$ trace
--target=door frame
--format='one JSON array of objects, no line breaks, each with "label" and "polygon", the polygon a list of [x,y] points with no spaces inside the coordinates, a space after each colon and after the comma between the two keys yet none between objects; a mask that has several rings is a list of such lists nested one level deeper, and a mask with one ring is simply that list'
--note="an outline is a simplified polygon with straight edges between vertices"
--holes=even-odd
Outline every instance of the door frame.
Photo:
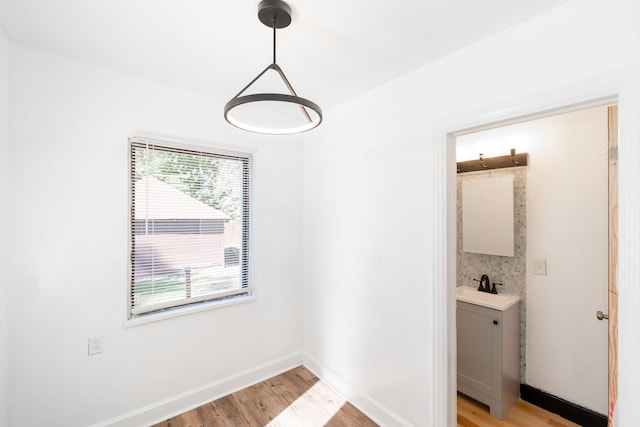
[{"label": "door frame", "polygon": [[433,214],[433,296],[432,300],[434,351],[432,384],[433,425],[456,427],[456,378],[455,301],[456,274],[455,141],[459,135],[603,105],[618,104],[618,129],[624,140],[618,151],[618,195],[620,203],[618,211],[618,256],[617,283],[619,299],[618,310],[618,378],[625,378],[618,385],[618,400],[609,404],[613,419],[613,426],[631,425],[635,419],[633,402],[640,401],[640,391],[634,389],[634,383],[640,380],[640,369],[636,362],[640,357],[640,345],[633,338],[640,323],[640,286],[634,286],[640,276],[640,266],[634,261],[640,258],[640,192],[634,190],[634,182],[640,181],[640,173],[635,166],[640,162],[640,124],[637,119],[640,115],[640,65],[621,70],[504,104],[443,119],[434,123],[434,137],[432,147],[432,165],[434,184]]},{"label": "door frame", "polygon": [[617,363],[618,355],[618,295],[617,291],[618,235],[618,153],[618,105],[608,106],[607,113],[608,143],[608,273],[608,352],[608,426],[613,427],[613,417],[618,389],[617,385],[618,373]]}]

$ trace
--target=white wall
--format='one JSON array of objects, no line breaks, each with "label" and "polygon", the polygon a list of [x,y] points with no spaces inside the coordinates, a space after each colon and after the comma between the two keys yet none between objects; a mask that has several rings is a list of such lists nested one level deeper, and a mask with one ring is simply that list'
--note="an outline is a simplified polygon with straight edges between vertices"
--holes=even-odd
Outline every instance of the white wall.
[{"label": "white wall", "polygon": [[[10,426],[86,425],[119,416],[166,398],[175,398],[234,375],[283,359],[293,360],[302,346],[301,317],[304,321],[305,362],[385,424],[433,425],[433,313],[429,312],[436,284],[430,280],[434,264],[432,219],[434,192],[431,151],[434,120],[538,93],[640,62],[640,29],[635,22],[640,6],[635,0],[576,0],[566,5],[478,43],[326,112],[323,127],[305,136],[304,163],[304,200],[301,185],[301,151],[295,139],[272,139],[267,143],[228,129],[219,116],[224,101],[207,98],[16,45],[10,44],[10,172],[21,187],[10,192],[9,201],[21,210],[11,212],[12,229],[20,241],[12,250],[18,274],[11,283],[9,347]],[[256,302],[128,329],[121,327],[126,312],[127,182],[127,136],[137,130],[225,144],[237,149],[246,148],[256,152],[256,280],[259,291]],[[86,338],[93,335],[105,336],[105,353],[94,357],[86,357]],[[622,392],[629,391],[640,378],[620,377]],[[304,318],[301,309],[301,263],[304,269]],[[299,209],[304,208],[304,225]]]},{"label": "white wall", "polygon": [[0,281],[0,427],[5,426],[8,418],[7,410],[8,386],[8,315],[7,294],[6,290],[8,282],[6,278],[11,264],[7,258],[9,254],[8,233],[9,228],[6,223],[7,211],[10,206],[7,202],[8,196],[8,158],[9,154],[8,133],[8,41],[0,28],[0,197],[3,201],[0,205],[0,271],[4,272]]},{"label": "white wall", "polygon": [[[595,0],[576,0],[459,51],[439,61],[393,81],[328,111],[323,126],[305,140],[304,248],[305,350],[316,371],[330,373],[334,384],[363,407],[379,402],[375,416],[389,424],[432,425],[437,402],[447,397],[431,395],[437,374],[430,369],[439,349],[434,347],[432,302],[441,283],[433,283],[431,273],[439,259],[434,258],[433,205],[440,189],[434,187],[432,150],[434,121],[530,96],[640,63],[640,29],[635,22],[640,13],[640,3],[634,0],[616,0],[605,3]],[[632,386],[639,378],[621,378],[621,391],[630,392]]]},{"label": "white wall", "polygon": [[[149,424],[165,410],[185,410],[184,405],[202,403],[222,393],[301,362],[302,335],[301,316],[302,147],[298,138],[259,138],[230,128],[222,118],[223,101],[190,93],[11,43],[10,48],[10,121],[11,225],[16,237],[14,253],[16,276],[11,285],[9,360],[10,410],[9,423],[12,427],[46,425],[85,426],[109,420],[120,425]],[[254,206],[254,274],[257,298],[252,302],[124,329],[126,314],[128,231],[128,137],[137,130],[253,152],[255,169]],[[104,336],[104,353],[87,357],[87,338],[96,335]]]}]

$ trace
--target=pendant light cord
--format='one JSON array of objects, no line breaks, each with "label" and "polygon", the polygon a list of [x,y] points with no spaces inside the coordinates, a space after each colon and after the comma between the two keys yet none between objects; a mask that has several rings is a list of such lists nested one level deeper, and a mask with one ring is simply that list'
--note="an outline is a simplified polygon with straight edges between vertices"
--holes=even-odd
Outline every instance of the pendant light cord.
[{"label": "pendant light cord", "polygon": [[272,21],[273,25],[273,64],[276,64],[276,21],[275,16]]}]

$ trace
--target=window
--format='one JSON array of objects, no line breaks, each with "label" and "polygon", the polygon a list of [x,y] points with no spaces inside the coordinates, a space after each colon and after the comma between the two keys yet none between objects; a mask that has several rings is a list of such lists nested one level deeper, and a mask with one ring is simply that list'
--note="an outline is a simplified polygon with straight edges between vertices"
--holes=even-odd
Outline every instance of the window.
[{"label": "window", "polygon": [[211,301],[228,300],[251,295],[250,270],[250,187],[251,155],[204,149],[191,149],[163,141],[133,138],[130,142],[131,167],[130,202],[131,243],[129,307],[129,317],[134,318],[157,312],[194,304],[201,304]]}]

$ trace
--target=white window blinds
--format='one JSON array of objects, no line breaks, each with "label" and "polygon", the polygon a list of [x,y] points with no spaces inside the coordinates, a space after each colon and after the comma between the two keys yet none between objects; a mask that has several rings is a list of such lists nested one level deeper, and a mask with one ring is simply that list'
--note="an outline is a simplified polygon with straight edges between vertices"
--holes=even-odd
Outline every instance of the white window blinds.
[{"label": "white window blinds", "polygon": [[130,317],[190,304],[250,294],[250,184],[251,156],[245,154],[187,149],[162,141],[143,139],[130,139],[131,165],[131,236]]}]

